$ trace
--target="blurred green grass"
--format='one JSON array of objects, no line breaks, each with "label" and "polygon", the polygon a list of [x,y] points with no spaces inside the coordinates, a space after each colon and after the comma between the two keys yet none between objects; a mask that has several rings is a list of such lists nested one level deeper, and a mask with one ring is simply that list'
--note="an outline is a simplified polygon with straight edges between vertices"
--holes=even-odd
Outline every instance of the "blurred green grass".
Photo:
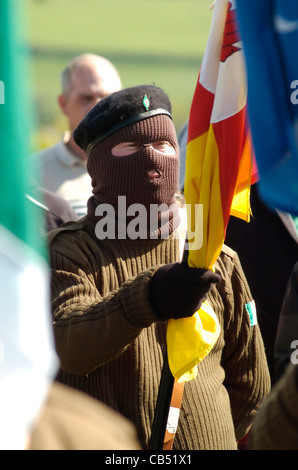
[{"label": "blurred green grass", "polygon": [[98,53],[110,59],[119,70],[124,87],[144,83],[155,84],[163,88],[169,95],[172,102],[174,123],[178,132],[187,118],[203,53],[206,45],[212,14],[209,8],[213,0],[28,0],[29,43],[32,53],[33,97],[36,111],[38,136],[37,147],[44,147],[57,138],[56,133],[60,133],[66,124],[57,103],[57,96],[60,90],[59,75],[66,63],[74,56],[86,52]]}]

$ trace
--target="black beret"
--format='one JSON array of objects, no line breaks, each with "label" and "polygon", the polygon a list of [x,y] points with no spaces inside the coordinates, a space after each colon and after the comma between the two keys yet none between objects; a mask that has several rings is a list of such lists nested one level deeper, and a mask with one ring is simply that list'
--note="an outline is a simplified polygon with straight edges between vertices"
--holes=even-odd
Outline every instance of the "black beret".
[{"label": "black beret", "polygon": [[120,129],[138,121],[160,114],[167,114],[172,120],[171,111],[171,103],[165,92],[160,88],[150,85],[141,85],[124,89],[114,93],[104,98],[96,104],[94,108],[88,113],[75,130],[73,134],[75,142],[84,150],[89,153],[92,148],[108,136]]}]

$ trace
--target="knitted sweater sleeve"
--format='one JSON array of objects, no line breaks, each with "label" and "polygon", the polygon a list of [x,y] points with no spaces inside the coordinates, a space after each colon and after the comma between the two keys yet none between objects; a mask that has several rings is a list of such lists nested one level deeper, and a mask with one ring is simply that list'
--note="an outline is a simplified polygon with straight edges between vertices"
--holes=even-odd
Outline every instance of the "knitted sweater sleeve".
[{"label": "knitted sweater sleeve", "polygon": [[264,398],[270,390],[270,379],[263,342],[258,324],[250,317],[250,307],[254,306],[250,290],[237,255],[235,253],[233,265],[230,275],[230,282],[226,281],[224,294],[225,304],[225,316],[224,320],[225,344],[222,361],[222,365],[225,371],[225,386],[229,394],[236,437],[238,441],[247,433],[251,425],[253,417]]},{"label": "knitted sweater sleeve", "polygon": [[51,286],[53,321],[54,333],[57,352],[60,358],[61,369],[77,375],[86,375],[99,366],[121,354],[125,349],[140,333],[142,329],[157,320],[149,302],[148,292],[150,279],[155,271],[154,268],[146,270],[135,277],[125,281],[120,288],[101,296],[95,284],[94,275],[90,266],[86,264],[83,269],[58,251],[51,250],[52,281]]}]

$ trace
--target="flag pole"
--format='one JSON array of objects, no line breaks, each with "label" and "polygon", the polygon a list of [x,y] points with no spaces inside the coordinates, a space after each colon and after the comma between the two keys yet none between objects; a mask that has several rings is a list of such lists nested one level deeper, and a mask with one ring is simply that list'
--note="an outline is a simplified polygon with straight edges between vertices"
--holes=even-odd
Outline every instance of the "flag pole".
[{"label": "flag pole", "polygon": [[174,378],[169,368],[167,352],[166,351],[162,373],[157,401],[152,429],[150,444],[150,450],[162,450],[163,448],[164,439],[167,423],[173,388],[174,382]]},{"label": "flag pole", "polygon": [[[175,379],[172,374],[169,367],[167,351],[166,351],[159,389],[159,390],[152,428],[151,438],[150,443],[150,450],[162,450],[163,448],[164,438],[166,430],[173,389]],[[184,252],[182,262],[187,264],[188,252],[185,248]]]}]

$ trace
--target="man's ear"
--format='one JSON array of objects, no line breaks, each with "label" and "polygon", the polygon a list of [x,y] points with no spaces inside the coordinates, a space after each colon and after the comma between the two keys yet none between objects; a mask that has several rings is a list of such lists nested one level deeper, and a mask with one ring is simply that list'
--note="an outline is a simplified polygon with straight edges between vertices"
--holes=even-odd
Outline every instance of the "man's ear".
[{"label": "man's ear", "polygon": [[67,99],[64,94],[60,95],[59,95],[57,100],[62,112],[66,115],[68,114],[67,111]]}]

